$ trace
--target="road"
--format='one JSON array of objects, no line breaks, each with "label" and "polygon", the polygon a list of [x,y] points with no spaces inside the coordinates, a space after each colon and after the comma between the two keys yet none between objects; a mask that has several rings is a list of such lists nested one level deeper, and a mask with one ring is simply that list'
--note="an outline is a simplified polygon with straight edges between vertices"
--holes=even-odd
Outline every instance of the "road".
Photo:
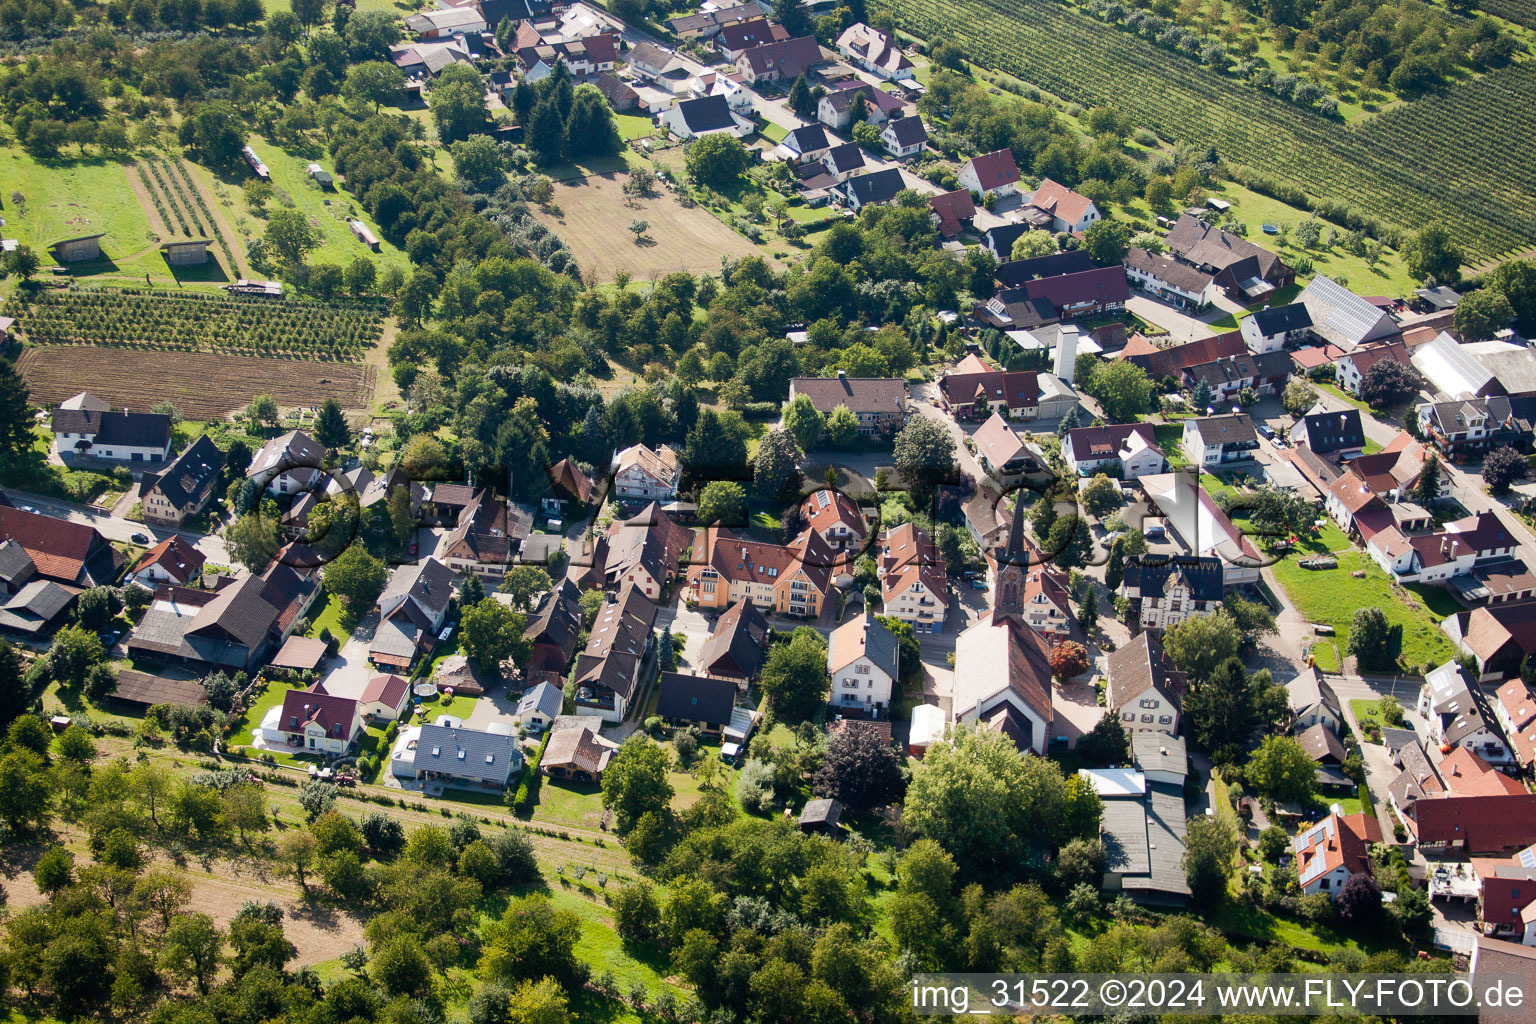
[{"label": "road", "polygon": [[1166,330],[1174,341],[1182,343],[1212,336],[1217,332],[1201,320],[1169,305],[1161,302],[1143,293],[1133,292],[1126,303],[1127,311],[1154,325]]},{"label": "road", "polygon": [[191,542],[212,564],[227,566],[231,564],[229,552],[221,536],[157,527],[91,510],[85,506],[11,489],[4,489],[5,496],[16,506],[29,508],[44,514],[76,523],[93,526],[109,541],[132,544],[134,535],[148,535],[151,546],[173,534]]}]

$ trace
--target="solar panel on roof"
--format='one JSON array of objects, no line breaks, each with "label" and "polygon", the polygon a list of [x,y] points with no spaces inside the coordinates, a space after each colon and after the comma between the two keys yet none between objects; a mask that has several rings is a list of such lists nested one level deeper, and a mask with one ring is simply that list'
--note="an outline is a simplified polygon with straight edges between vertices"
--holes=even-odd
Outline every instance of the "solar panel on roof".
[{"label": "solar panel on roof", "polygon": [[1521,851],[1517,856],[1518,861],[1521,866],[1528,868],[1536,868],[1536,845]]}]

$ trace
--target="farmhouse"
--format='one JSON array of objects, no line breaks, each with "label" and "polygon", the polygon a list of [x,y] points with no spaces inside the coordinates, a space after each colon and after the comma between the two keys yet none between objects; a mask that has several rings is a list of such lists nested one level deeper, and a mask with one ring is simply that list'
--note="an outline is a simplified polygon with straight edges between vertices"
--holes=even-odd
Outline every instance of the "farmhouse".
[{"label": "farmhouse", "polygon": [[155,463],[164,461],[169,455],[171,440],[170,417],[162,414],[113,411],[107,403],[85,391],[62,402],[52,415],[51,425],[56,450],[63,459],[80,458],[108,460],[130,463]]},{"label": "farmhouse", "polygon": [[1392,337],[1399,333],[1398,327],[1388,314],[1324,275],[1317,275],[1303,290],[1297,300],[1305,307],[1312,322],[1311,331],[1322,342],[1333,344],[1346,351],[1350,351],[1370,341]]},{"label": "farmhouse", "polygon": [[25,583],[16,573],[27,576],[24,567],[15,566],[23,554],[29,561],[36,577],[67,585],[85,588],[113,584],[125,559],[94,527],[15,508],[6,501],[0,501],[0,541],[4,541],[12,578]]},{"label": "farmhouse", "polygon": [[1536,652],[1536,601],[1527,600],[1481,607],[1448,616],[1441,622],[1441,628],[1457,646],[1459,653],[1472,656],[1477,664],[1479,682],[1484,684],[1518,677],[1525,659]]},{"label": "farmhouse", "polygon": [[1185,213],[1172,226],[1164,240],[1175,257],[1204,272],[1212,275],[1217,285],[1249,302],[1254,302],[1294,282],[1294,271],[1276,255],[1236,235],[1216,227]]},{"label": "farmhouse", "polygon": [[1080,476],[1089,476],[1102,471],[1118,471],[1119,479],[1134,480],[1148,474],[1166,473],[1167,460],[1156,443],[1153,427],[1149,424],[1138,423],[1075,428],[1068,431],[1063,440],[1061,454],[1066,465]]},{"label": "farmhouse", "polygon": [[850,26],[842,32],[835,44],[838,53],[857,66],[879,77],[886,79],[911,78],[914,66],[902,51],[895,37],[884,31],[860,22]]},{"label": "farmhouse", "polygon": [[1213,277],[1167,255],[1132,246],[1122,261],[1127,279],[1135,286],[1153,295],[1185,308],[1202,309],[1214,301],[1216,288]]},{"label": "farmhouse", "polygon": [[159,247],[167,264],[172,267],[185,267],[206,264],[209,259],[209,247],[214,243],[207,239],[190,239],[173,241],[162,243]]},{"label": "farmhouse", "polygon": [[1027,223],[1039,228],[1059,232],[1081,233],[1102,217],[1101,213],[1090,199],[1049,178],[1043,178],[1028,200],[1023,212]]},{"label": "farmhouse", "polygon": [[665,444],[654,450],[642,443],[615,453],[613,461],[615,495],[619,501],[675,501],[681,470],[676,451]]},{"label": "farmhouse", "polygon": [[469,504],[459,510],[454,530],[444,540],[440,549],[440,557],[454,573],[475,575],[487,579],[503,577],[513,563],[520,544],[530,535],[532,528],[532,514],[506,500],[499,499],[485,487],[475,491]]},{"label": "farmhouse", "polygon": [[196,439],[159,474],[144,474],[140,486],[141,502],[146,523],[177,527],[206,508],[223,478],[225,455],[204,433]]},{"label": "farmhouse", "polygon": [[150,548],[125,578],[152,591],[161,583],[185,586],[200,578],[206,558],[192,543],[173,533]]}]

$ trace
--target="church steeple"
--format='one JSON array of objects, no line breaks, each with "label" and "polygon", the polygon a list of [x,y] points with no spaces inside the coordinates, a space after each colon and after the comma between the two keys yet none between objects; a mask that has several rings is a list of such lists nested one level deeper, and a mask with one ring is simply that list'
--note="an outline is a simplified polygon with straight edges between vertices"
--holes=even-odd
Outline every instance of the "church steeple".
[{"label": "church steeple", "polygon": [[1006,546],[994,556],[996,565],[994,605],[992,611],[992,622],[997,625],[1009,618],[1022,622],[1027,577],[1030,570],[1030,547],[1025,534],[1025,508],[1021,500],[1014,511]]}]

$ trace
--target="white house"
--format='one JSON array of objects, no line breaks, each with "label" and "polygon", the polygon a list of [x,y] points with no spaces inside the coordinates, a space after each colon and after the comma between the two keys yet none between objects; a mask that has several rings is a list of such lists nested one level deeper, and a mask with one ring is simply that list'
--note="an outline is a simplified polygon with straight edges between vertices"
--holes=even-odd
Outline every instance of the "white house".
[{"label": "white house", "polygon": [[547,681],[541,683],[527,691],[519,701],[515,715],[521,725],[533,731],[542,731],[550,727],[562,710],[563,696],[560,688]]},{"label": "white house", "polygon": [[1320,723],[1336,735],[1343,735],[1345,723],[1337,696],[1323,679],[1315,667],[1310,667],[1286,684],[1293,731],[1302,732]]},{"label": "white house", "polygon": [[833,709],[873,718],[884,717],[888,712],[892,690],[899,673],[899,656],[896,637],[867,612],[835,629],[828,640],[828,670],[831,681],[831,705]]},{"label": "white house", "polygon": [[1103,471],[1118,472],[1120,479],[1135,480],[1144,475],[1165,473],[1167,469],[1167,460],[1155,442],[1155,433],[1151,424],[1138,423],[1076,428],[1068,431],[1062,445],[1062,458],[1071,469],[1080,476],[1089,476]]},{"label": "white house", "polygon": [[325,449],[302,431],[294,430],[269,441],[256,452],[247,471],[247,477],[273,494],[291,495],[309,491],[318,485],[325,475],[322,465]]},{"label": "white house", "polygon": [[1334,813],[1316,825],[1299,833],[1292,843],[1298,879],[1304,894],[1323,892],[1332,897],[1342,890],[1346,881],[1354,874],[1372,874],[1369,845],[1381,842],[1382,836],[1377,819],[1363,814],[1344,816]]},{"label": "white house", "polygon": [[752,124],[733,111],[725,95],[710,95],[681,101],[660,115],[658,121],[681,139],[692,139],[714,134],[730,134],[739,139],[754,130]]},{"label": "white house", "polygon": [[278,749],[311,754],[337,756],[347,753],[355,738],[363,729],[361,709],[358,700],[339,697],[317,690],[293,690],[285,694],[283,703],[267,714],[261,725],[262,738],[269,749]]},{"label": "white house", "polygon": [[1035,220],[1043,221],[1048,218],[1049,224],[1042,223],[1038,225],[1057,232],[1081,233],[1103,216],[1089,198],[1049,178],[1044,178],[1026,202],[1028,210],[1035,211]]},{"label": "white house", "polygon": [[361,714],[366,718],[385,723],[397,721],[410,699],[410,685],[407,678],[393,673],[373,676],[366,685],[359,700]]},{"label": "white house", "polygon": [[1011,149],[1002,149],[971,158],[961,168],[957,176],[960,185],[975,195],[985,197],[989,192],[1001,196],[1017,195],[1020,177]]},{"label": "white house", "polygon": [[1418,702],[1418,713],[1428,721],[1431,742],[1445,748],[1460,746],[1472,751],[1492,765],[1510,765],[1516,762],[1505,739],[1492,719],[1480,688],[1473,685],[1456,662],[1450,661],[1426,674]]},{"label": "white house", "polygon": [[51,425],[56,449],[65,460],[74,457],[120,461],[125,463],[162,462],[169,457],[171,441],[171,425],[169,416],[152,413],[133,413],[126,410],[114,411],[110,405],[87,392],[82,392],[61,403],[52,416]]},{"label": "white house", "polygon": [[847,27],[835,43],[838,53],[855,65],[881,78],[892,80],[912,77],[914,66],[902,51],[894,35],[860,22]]},{"label": "white house", "polygon": [[1339,356],[1336,365],[1336,375],[1340,388],[1352,394],[1357,394],[1364,377],[1372,367],[1381,362],[1390,360],[1409,365],[1410,358],[1403,342],[1398,339],[1364,344]]},{"label": "white house", "polygon": [[884,613],[909,624],[918,632],[942,632],[949,602],[949,591],[945,564],[937,548],[926,534],[909,521],[889,530],[880,547],[879,569]]},{"label": "white house", "polygon": [[883,128],[880,136],[883,149],[891,156],[897,159],[905,159],[919,155],[927,141],[927,134],[920,117],[912,116],[890,119]]},{"label": "white house", "polygon": [[1167,629],[1193,616],[1208,613],[1221,605],[1225,588],[1225,569],[1220,559],[1211,557],[1169,559],[1134,556],[1126,562],[1122,586],[1122,593],[1139,608],[1139,621],[1143,629]]},{"label": "white house", "polygon": [[1281,350],[1287,342],[1307,337],[1311,332],[1312,320],[1305,304],[1297,302],[1288,305],[1264,308],[1242,319],[1239,324],[1240,332],[1250,352],[1259,354]]},{"label": "white house", "polygon": [[1212,276],[1164,254],[1133,246],[1129,248],[1122,262],[1129,283],[1157,297],[1187,308],[1202,309],[1214,302],[1217,287]]},{"label": "white house", "polygon": [[676,499],[681,469],[676,451],[665,444],[654,450],[642,443],[618,452],[614,458],[614,491],[618,499],[624,501],[671,501]]},{"label": "white house", "polygon": [[1479,564],[1506,559],[1513,556],[1518,543],[1492,512],[1485,512],[1448,523],[1440,530],[1430,534],[1408,537],[1394,527],[1387,527],[1370,536],[1366,543],[1367,553],[1396,581],[1402,583],[1440,582],[1469,573]]},{"label": "white house", "polygon": [[1145,630],[1107,656],[1106,708],[1118,713],[1126,732],[1141,730],[1177,734],[1183,694],[1187,684],[1184,674],[1176,671],[1168,660],[1160,643],[1151,632]]},{"label": "white house", "polygon": [[953,724],[996,729],[1011,737],[1017,746],[1043,756],[1048,748],[1052,720],[1051,679],[1047,642],[1031,629],[1008,618],[985,617],[957,636],[951,720]]},{"label": "white house", "polygon": [[1259,447],[1257,435],[1249,417],[1244,414],[1232,414],[1185,420],[1181,446],[1191,461],[1206,467],[1218,467],[1225,464],[1250,461],[1255,457],[1254,452]]}]

